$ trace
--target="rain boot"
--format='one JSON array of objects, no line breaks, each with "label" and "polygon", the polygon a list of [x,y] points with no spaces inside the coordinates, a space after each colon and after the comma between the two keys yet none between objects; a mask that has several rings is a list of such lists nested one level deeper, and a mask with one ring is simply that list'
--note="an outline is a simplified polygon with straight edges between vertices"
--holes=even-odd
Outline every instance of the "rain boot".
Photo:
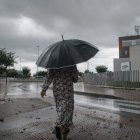
[{"label": "rain boot", "polygon": [[60,140],[67,140],[67,136],[68,136],[70,129],[69,131],[69,127],[68,130],[64,133],[60,134],[62,135],[62,139]]},{"label": "rain boot", "polygon": [[55,132],[56,138],[60,140],[62,137],[60,127],[56,126],[55,128]]}]

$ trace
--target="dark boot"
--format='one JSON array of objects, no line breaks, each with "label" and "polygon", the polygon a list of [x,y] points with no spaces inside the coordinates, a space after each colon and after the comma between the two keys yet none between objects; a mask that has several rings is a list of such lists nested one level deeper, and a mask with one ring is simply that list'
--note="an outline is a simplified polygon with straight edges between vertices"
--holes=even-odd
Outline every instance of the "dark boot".
[{"label": "dark boot", "polygon": [[62,138],[61,131],[59,127],[55,127],[55,130],[56,138],[60,140]]},{"label": "dark boot", "polygon": [[67,140],[67,136],[68,136],[70,130],[68,129],[66,132],[61,134],[62,135],[62,139],[60,140]]}]

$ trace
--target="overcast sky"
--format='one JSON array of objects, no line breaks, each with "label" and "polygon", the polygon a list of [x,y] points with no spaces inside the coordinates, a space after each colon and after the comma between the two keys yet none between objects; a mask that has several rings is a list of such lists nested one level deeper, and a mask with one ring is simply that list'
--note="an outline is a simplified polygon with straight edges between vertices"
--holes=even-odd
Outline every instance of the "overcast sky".
[{"label": "overcast sky", "polygon": [[[39,54],[47,47],[51,44],[57,41],[61,41],[61,34],[63,34],[65,39],[81,39],[89,42],[98,47],[100,51],[96,56],[89,61],[89,70],[96,72],[95,71],[95,67],[98,65],[105,65],[110,68],[108,69],[113,71],[113,58],[118,58],[118,36],[133,35],[135,34],[134,27],[136,25],[140,25],[140,0],[0,0],[0,48],[5,48],[9,51],[15,52],[15,55],[20,57],[15,60],[18,62],[15,66],[16,69],[20,69],[20,59],[21,57],[21,67],[26,66],[30,67],[32,69],[32,73],[35,73],[36,69],[35,63],[37,59],[38,55],[38,51],[36,46],[39,46]],[[79,71],[84,71],[87,67],[87,62],[82,64],[78,65]]]}]

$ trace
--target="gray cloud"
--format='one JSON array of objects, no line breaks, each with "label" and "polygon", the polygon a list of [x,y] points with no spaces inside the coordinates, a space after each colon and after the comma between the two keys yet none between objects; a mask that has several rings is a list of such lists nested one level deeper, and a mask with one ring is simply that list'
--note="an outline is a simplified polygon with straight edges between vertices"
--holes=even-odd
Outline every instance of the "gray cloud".
[{"label": "gray cloud", "polygon": [[[47,46],[56,41],[61,40],[61,34],[64,34],[65,39],[73,38],[77,38],[85,40],[97,46],[101,50],[105,50],[101,48],[115,48],[116,52],[115,57],[117,53],[118,37],[125,35],[134,35],[134,24],[140,25],[140,15],[139,17],[140,10],[139,6],[140,2],[139,0],[80,0],[26,0],[0,0],[0,48],[4,47],[8,49],[7,50],[15,52],[17,56],[23,57],[25,62],[28,61],[32,62],[36,60],[37,56],[37,50],[36,46],[39,45],[40,47],[40,52],[44,50]],[[106,57],[103,52],[103,57]],[[98,61],[98,63],[102,61]]]}]

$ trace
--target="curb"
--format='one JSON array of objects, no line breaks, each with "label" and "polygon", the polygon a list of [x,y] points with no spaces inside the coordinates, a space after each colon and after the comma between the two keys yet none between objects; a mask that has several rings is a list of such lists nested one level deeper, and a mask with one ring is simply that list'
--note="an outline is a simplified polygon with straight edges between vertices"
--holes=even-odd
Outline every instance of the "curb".
[{"label": "curb", "polygon": [[132,90],[140,91],[140,88],[135,88],[125,87],[121,87],[109,86],[95,85],[87,84],[85,83],[84,85],[96,87],[102,88],[106,88],[115,89],[119,89]]},{"label": "curb", "polygon": [[94,93],[87,92],[75,91],[74,92],[75,94],[82,95],[92,96],[96,97],[100,98],[98,97],[103,98],[113,99],[117,99],[126,100],[123,98],[111,95],[107,95]]}]

